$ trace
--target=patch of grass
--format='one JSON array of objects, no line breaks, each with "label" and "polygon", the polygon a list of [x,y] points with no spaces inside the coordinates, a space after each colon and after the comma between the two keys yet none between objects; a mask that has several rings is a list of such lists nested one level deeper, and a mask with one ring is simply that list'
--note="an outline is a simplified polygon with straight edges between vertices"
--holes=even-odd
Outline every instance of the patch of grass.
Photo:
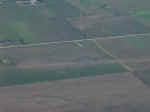
[{"label": "patch of grass", "polygon": [[99,4],[102,2],[99,0],[80,0],[80,3],[84,5],[88,5],[95,4],[93,5]]},{"label": "patch of grass", "polygon": [[148,10],[146,11],[131,11],[130,14],[134,16],[132,17],[136,18],[134,19],[140,21],[146,25],[148,25],[146,26],[150,25],[150,11]]},{"label": "patch of grass", "polygon": [[135,16],[139,17],[150,18],[150,11],[134,11],[131,13]]},{"label": "patch of grass", "polygon": [[[73,17],[78,16],[80,15],[80,11],[72,6],[64,0],[56,0],[54,1],[44,1],[45,5],[41,5],[38,7],[22,6],[14,2],[8,1],[8,3],[3,6],[0,7],[0,16],[1,14],[0,23],[0,41],[6,41],[10,40],[10,41],[18,44],[20,40],[24,40],[25,43],[30,43],[44,41],[55,41],[58,40],[54,38],[58,38],[59,41],[61,38],[65,38],[73,36],[78,37],[80,36],[78,35],[74,35],[80,31],[74,31],[72,28],[71,24],[66,23],[66,22],[69,17]],[[65,37],[60,37],[63,36]]]},{"label": "patch of grass", "polygon": [[102,75],[112,73],[124,72],[128,71],[119,64],[98,64],[96,65],[91,65],[82,67],[70,68],[61,69],[51,70],[44,69],[40,70],[36,69],[16,69],[10,68],[12,69],[1,70],[0,81],[0,86],[15,85],[19,84],[23,84],[39,82],[50,81],[61,80],[71,78],[75,78],[91,76]]},{"label": "patch of grass", "polygon": [[36,42],[35,36],[34,36],[33,32],[29,31],[28,25],[26,23],[22,22],[16,22],[14,25],[14,30],[15,28],[17,35],[18,33],[18,37],[24,41],[25,43],[29,43]]},{"label": "patch of grass", "polygon": [[141,51],[145,51],[149,49],[150,49],[150,44],[149,46],[150,40],[150,38],[148,37],[139,38],[133,37],[125,37],[124,40],[126,40],[134,47],[138,50]]}]

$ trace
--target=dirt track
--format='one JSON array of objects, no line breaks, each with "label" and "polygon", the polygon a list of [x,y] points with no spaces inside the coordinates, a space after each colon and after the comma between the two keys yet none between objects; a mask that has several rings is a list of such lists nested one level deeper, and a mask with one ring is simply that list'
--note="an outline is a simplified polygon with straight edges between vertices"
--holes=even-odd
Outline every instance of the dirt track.
[{"label": "dirt track", "polygon": [[150,33],[144,33],[142,34],[131,34],[119,36],[110,36],[106,38],[107,37],[96,37],[92,39],[82,39],[78,40],[64,41],[49,42],[34,43],[22,45],[12,45],[4,46],[0,46],[0,49],[4,49],[15,48],[21,48],[30,47],[43,46],[48,45],[52,45],[55,44],[53,45],[65,43],[77,42],[81,42],[87,40],[92,40],[92,41],[97,39],[99,40],[103,40],[107,39],[105,40],[110,39],[120,39],[125,37],[126,36],[140,36],[148,34],[150,34]]}]

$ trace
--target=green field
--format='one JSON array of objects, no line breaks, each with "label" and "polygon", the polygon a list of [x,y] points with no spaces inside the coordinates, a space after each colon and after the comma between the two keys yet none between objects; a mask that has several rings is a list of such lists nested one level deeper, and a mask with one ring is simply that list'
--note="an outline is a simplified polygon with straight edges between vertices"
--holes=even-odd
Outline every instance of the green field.
[{"label": "green field", "polygon": [[131,45],[137,49],[137,50],[145,52],[144,51],[146,52],[149,48],[150,50],[150,44],[149,46],[150,39],[150,35],[146,36],[141,36],[141,38],[139,37],[140,38],[132,37],[125,37],[124,40],[127,40]]},{"label": "green field", "polygon": [[49,1],[44,5],[39,6],[41,7],[35,7],[35,8],[27,6],[23,6],[15,3],[16,2],[9,2],[0,6],[0,13],[1,17],[0,24],[0,41],[4,41],[5,42],[9,41],[12,43],[17,43],[17,44],[22,42],[25,43],[29,43],[45,41],[50,41],[65,40],[69,40],[68,36],[69,37],[72,36],[72,38],[81,38],[82,34],[81,32],[71,26],[71,24],[67,22],[67,18],[77,16],[81,15],[80,14],[79,10],[70,5],[66,2],[64,0],[58,1],[60,0],[57,0],[53,1]]},{"label": "green field", "polygon": [[135,17],[135,20],[139,21],[148,26],[150,26],[150,10],[146,10],[136,11],[137,10],[133,11],[130,12],[133,17],[134,19]]},{"label": "green field", "polygon": [[[145,22],[149,20],[149,9],[147,5],[149,2],[145,1],[144,3],[145,7],[141,6],[141,1],[136,2],[136,0],[132,1],[128,7],[127,5],[129,1],[119,0],[114,1],[110,0],[111,1],[105,0],[107,1],[101,0],[102,1],[96,0],[59,0],[51,1],[47,0],[43,2],[40,2],[37,7],[32,7],[24,5],[10,1],[8,1],[0,6],[0,13],[1,17],[0,24],[0,42],[12,44],[25,44],[29,43],[53,41],[72,40],[87,38],[93,38],[99,36],[123,35],[134,33],[143,33],[150,32],[150,26],[146,25],[147,22],[142,23],[144,21],[137,18],[145,18]],[[73,22],[77,22],[82,28],[84,24],[88,25],[83,29],[80,29],[80,27],[76,27],[76,24]],[[137,6],[133,6],[135,2]],[[129,17],[134,15],[136,17]],[[91,19],[92,17],[98,19]],[[85,19],[85,24],[84,22]]]},{"label": "green field", "polygon": [[53,70],[47,69],[24,69],[10,68],[8,66],[8,69],[4,68],[3,70],[1,67],[0,72],[1,72],[0,77],[0,86],[16,85],[19,84],[25,84],[39,82],[52,81],[65,79],[72,78],[77,78],[91,76],[101,75],[108,74],[124,72],[127,72],[127,70],[120,65],[118,64],[98,64],[96,65],[90,65],[82,67],[69,67],[62,69],[57,69]]}]

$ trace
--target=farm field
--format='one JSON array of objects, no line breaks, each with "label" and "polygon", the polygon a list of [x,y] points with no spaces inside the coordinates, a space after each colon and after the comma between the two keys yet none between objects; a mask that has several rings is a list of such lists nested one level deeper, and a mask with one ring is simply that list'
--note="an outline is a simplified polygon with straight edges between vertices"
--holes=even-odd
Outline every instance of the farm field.
[{"label": "farm field", "polygon": [[95,112],[99,112],[99,110],[103,112],[110,112],[114,111],[119,112],[123,110],[127,111],[128,112],[133,112],[135,111],[140,112],[144,110],[144,112],[148,112],[150,110],[149,106],[150,100],[150,96],[149,98],[150,91],[148,87],[144,85],[141,81],[136,78],[131,74],[128,72],[124,72],[126,73],[118,74],[114,74],[110,75],[108,74],[103,76],[89,77],[77,79],[72,79],[47,83],[39,83],[31,85],[16,86],[10,87],[5,87],[0,88],[1,94],[0,92],[0,97],[3,101],[4,102],[0,102],[2,112],[3,111],[16,111],[14,112],[26,111],[30,112],[35,111],[43,111],[47,112],[51,111],[56,112],[68,112],[72,111],[83,112],[89,112],[93,111]]},{"label": "farm field", "polygon": [[149,1],[145,0],[143,1],[131,0],[133,1],[125,0],[127,1],[123,0],[97,0],[66,0],[75,7],[80,9],[81,15],[80,17],[74,17],[74,18],[70,20],[73,25],[74,26],[79,29],[86,34],[89,38],[94,37],[99,37],[117,35],[121,35],[138,33],[142,33],[149,32],[149,14],[149,10],[150,8],[148,4],[149,4]]},{"label": "farm field", "polygon": [[129,12],[137,10],[138,11],[149,10],[150,8],[148,4],[150,3],[150,1],[145,0],[141,1],[133,0],[132,1],[128,0],[124,1],[126,0],[100,0],[102,1],[96,0],[75,0],[77,1],[71,0],[67,0],[69,3],[78,8],[83,12],[87,14],[95,14],[95,12],[99,12],[99,11],[103,10],[114,13],[114,14],[119,15],[128,15],[129,13]]},{"label": "farm field", "polygon": [[[0,33],[0,43],[11,44],[22,44],[35,43],[51,41],[73,40],[89,38],[93,38],[102,37],[123,35],[130,34],[142,33],[146,33],[150,32],[150,26],[141,20],[140,17],[146,16],[148,22],[148,8],[146,8],[147,4],[143,7],[141,7],[139,2],[135,9],[123,9],[123,11],[120,8],[126,8],[124,6],[119,8],[120,9],[114,9],[116,3],[112,3],[113,1],[102,1],[100,2],[97,0],[91,2],[91,0],[87,1],[83,1],[80,5],[80,0],[73,1],[71,0],[61,0],[61,3],[59,0],[51,1],[46,0],[44,1],[38,2],[37,7],[32,7],[28,5],[25,1],[9,1],[7,0],[0,5],[0,12],[1,16],[0,27],[1,28]],[[137,1],[133,0],[135,1],[130,5],[132,6]],[[120,0],[119,4],[123,4],[122,0]],[[114,11],[121,11],[117,13],[114,13]],[[123,12],[127,12],[127,14]]]},{"label": "farm field", "polygon": [[[25,62],[25,63],[37,61],[42,64],[43,63],[54,63],[73,62],[77,62],[81,63],[83,62],[94,61],[107,60],[112,59],[111,57],[107,55],[101,50],[97,48],[95,44],[91,41],[86,40],[82,42],[67,42],[55,44],[43,45],[30,47],[18,48],[12,48],[0,49],[1,52],[0,53],[2,58],[12,61],[12,63],[14,62],[17,64]],[[18,54],[22,54],[23,55],[18,55]]]},{"label": "farm field", "polygon": [[0,112],[150,112],[150,40],[150,1],[146,0],[65,0],[1,0],[0,3],[0,100]]},{"label": "farm field", "polygon": [[[59,65],[55,65],[55,69],[54,69],[53,65],[44,65],[40,68],[27,68],[11,67],[0,69],[1,74],[0,77],[0,87],[3,86],[9,86],[21,84],[27,84],[41,82],[54,81],[59,80],[76,78],[92,76],[103,75],[107,73],[120,73],[128,71],[119,64],[115,63],[110,63],[108,64],[97,64],[80,66],[76,64],[77,65],[69,65],[65,67],[61,68],[56,68],[57,66],[61,66]],[[44,66],[46,68],[41,68]],[[65,66],[64,64],[63,66]]]},{"label": "farm field", "polygon": [[75,19],[72,20],[72,24],[78,29],[79,29],[86,34],[89,38],[92,37],[104,37],[105,35],[106,39],[108,36],[114,36],[130,34],[144,33],[148,33],[150,31],[148,26],[142,24],[131,17],[125,16],[117,16],[119,17],[108,15],[107,16],[101,15],[95,15],[93,16],[88,16],[82,17]]},{"label": "farm field", "polygon": [[150,56],[150,55],[148,51],[150,47],[149,43],[150,41],[150,36],[149,34],[147,35],[148,34],[141,36],[125,36],[124,38],[104,40],[97,39],[97,43],[100,43],[104,48],[108,50],[112,53],[118,57],[122,59],[126,59],[133,58],[133,59],[138,58],[140,59],[145,58],[149,58]]},{"label": "farm field", "polygon": [[[103,38],[87,39],[72,41],[62,41],[39,44],[30,44],[16,45],[10,46],[2,45],[0,48],[1,61],[0,62],[0,89],[4,89],[0,95],[7,101],[3,102],[0,102],[1,105],[3,105],[1,109],[5,111],[5,110],[10,111],[10,109],[14,111],[32,111],[37,109],[36,106],[39,105],[37,110],[43,110],[48,109],[48,111],[52,109],[54,111],[59,112],[75,110],[82,111],[87,111],[94,110],[95,112],[100,110],[104,112],[119,111],[123,109],[128,112],[133,112],[136,110],[142,110],[149,111],[149,104],[150,100],[148,98],[150,90],[148,84],[149,86],[149,75],[145,69],[149,68],[148,64],[149,60],[149,52],[144,51],[149,49],[149,34],[143,34],[139,35],[121,36],[114,36],[107,38]],[[98,91],[90,94],[86,94],[85,98],[82,96],[83,92],[79,89],[76,90],[78,92],[74,94],[67,94],[67,92],[64,88],[61,92],[63,92],[68,95],[64,95],[66,96],[56,94],[51,96],[42,96],[42,94],[48,94],[49,92],[40,88],[46,88],[44,85],[46,84],[48,86],[52,84],[55,89],[56,86],[58,94],[59,83],[65,84],[66,80],[70,83],[74,82],[73,85],[69,84],[72,92],[75,91],[75,85],[80,82],[80,87],[86,88],[87,93],[91,93],[87,91],[96,91],[99,87],[101,92],[103,91],[102,95],[98,96]],[[36,92],[41,97],[36,98],[21,93],[18,96],[16,91],[19,87],[28,89],[26,91],[30,92],[34,94],[35,91],[34,88],[39,88]],[[7,94],[6,96],[4,95],[5,91],[11,91],[17,96]],[[9,105],[8,102],[17,102],[11,106],[4,106],[5,104]],[[18,104],[23,105],[18,108],[15,106]],[[107,100],[106,95],[107,93],[110,99]],[[115,100],[115,103],[107,103],[109,102]],[[77,93],[82,94],[76,97]],[[126,91],[131,91],[127,95]],[[55,107],[51,101],[55,102]],[[94,105],[90,103],[96,101]],[[101,101],[104,96],[104,102]],[[87,108],[83,105],[88,105],[88,108]],[[128,43],[128,47],[124,46]],[[29,101],[27,97],[31,97]],[[134,95],[138,92],[137,96]],[[63,109],[61,106],[58,105],[63,105]],[[140,93],[139,91],[145,91]],[[98,106],[99,103],[102,106]],[[48,105],[52,108],[47,107]],[[61,100],[63,102],[60,104]],[[29,104],[32,102],[32,105]],[[31,90],[28,88],[32,88]],[[118,99],[117,101],[114,99]]]},{"label": "farm field", "polygon": [[[148,66],[150,59],[148,49],[149,51],[149,43],[150,39],[149,34],[143,34],[139,35],[127,36],[122,36],[106,38],[87,39],[81,40],[71,41],[51,42],[47,44],[32,44],[28,46],[27,45],[17,46],[19,45],[13,46],[1,46],[0,52],[1,58],[0,64],[1,68],[0,70],[1,74],[1,85],[11,85],[31,83],[58,80],[68,78],[76,78],[86,76],[94,76],[99,74],[102,75],[121,72],[132,72],[148,68]],[[13,78],[12,76],[13,73]]]},{"label": "farm field", "polygon": [[[102,75],[106,73],[112,73],[123,72],[128,71],[121,65],[113,61],[113,57],[111,57],[108,55],[102,50],[98,48],[97,47],[93,41],[85,40],[86,41],[64,43],[60,44],[56,44],[30,47],[20,48],[11,48],[1,49],[1,68],[0,70],[1,74],[1,78],[0,85],[19,84],[30,83],[42,81],[58,80],[68,78],[74,78],[78,77],[94,75],[98,75],[98,74]],[[22,54],[23,55],[18,55],[18,54]]]},{"label": "farm field", "polygon": [[38,7],[33,8],[27,5],[23,5],[22,2],[17,3],[14,1],[15,2],[8,1],[2,5],[0,6],[1,22],[0,20],[1,28],[1,32],[0,30],[1,37],[0,41],[9,41],[12,43],[17,43],[15,44],[22,43],[28,43],[44,41],[48,41],[67,40],[71,40],[67,37],[73,36],[77,39],[81,39],[82,35],[82,33],[76,29],[71,26],[70,23],[67,22],[66,18],[79,15],[79,10],[69,5],[63,0],[59,1],[60,0],[56,0],[54,1],[47,1],[46,4],[42,4]]}]

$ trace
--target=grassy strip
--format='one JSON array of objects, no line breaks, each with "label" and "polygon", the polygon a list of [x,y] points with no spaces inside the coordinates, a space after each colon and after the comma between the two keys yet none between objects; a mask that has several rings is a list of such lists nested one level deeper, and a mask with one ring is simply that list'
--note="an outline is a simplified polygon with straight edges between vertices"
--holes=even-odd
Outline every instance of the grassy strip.
[{"label": "grassy strip", "polygon": [[35,69],[37,70],[29,69],[12,69],[2,70],[3,72],[0,71],[1,75],[0,76],[0,86],[15,85],[19,84],[23,84],[39,82],[51,81],[60,80],[71,78],[76,78],[88,76],[93,76],[106,74],[113,73],[124,72],[128,71],[119,64],[98,64],[96,65],[91,65],[83,67],[69,68],[54,70],[43,70]]}]

